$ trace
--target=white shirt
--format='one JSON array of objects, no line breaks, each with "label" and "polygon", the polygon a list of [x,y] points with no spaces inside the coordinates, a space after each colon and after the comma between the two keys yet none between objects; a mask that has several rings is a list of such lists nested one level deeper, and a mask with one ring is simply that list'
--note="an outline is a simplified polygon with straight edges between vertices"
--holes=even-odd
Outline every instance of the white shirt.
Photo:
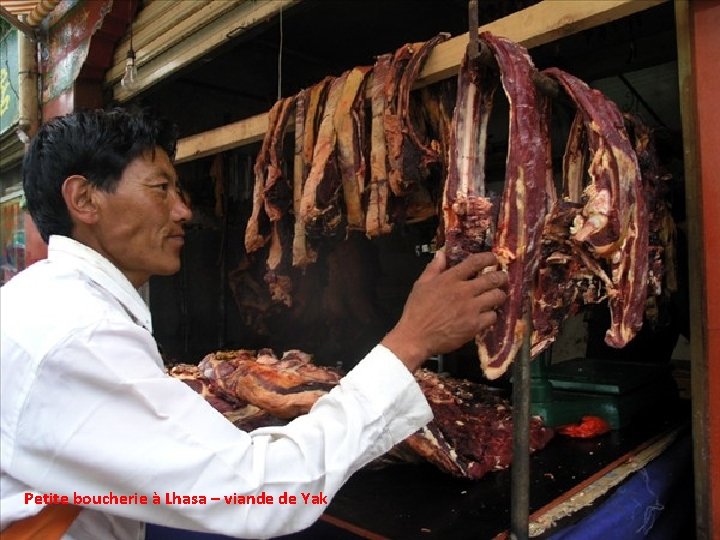
[{"label": "white shirt", "polygon": [[[325,505],[304,504],[301,493],[324,494],[328,502],[351,474],[430,421],[431,410],[409,371],[388,349],[378,345],[327,395],[318,401],[311,412],[282,427],[262,428],[248,434],[236,428],[185,384],[166,375],[151,332],[150,310],[123,274],[100,254],[64,236],[50,238],[48,259],[32,265],[0,289],[0,436],[0,529],[44,507],[25,500],[25,493],[75,496],[146,495],[148,504],[106,504],[83,508],[64,538],[75,539],[143,539],[145,522],[243,537],[264,538],[293,532],[311,525],[323,512]],[[264,493],[275,498],[273,504],[227,504],[222,497]],[[205,496],[208,504],[165,504],[167,493],[183,496]],[[282,493],[296,496],[298,504],[279,504]],[[152,504],[154,493],[163,503]]]}]

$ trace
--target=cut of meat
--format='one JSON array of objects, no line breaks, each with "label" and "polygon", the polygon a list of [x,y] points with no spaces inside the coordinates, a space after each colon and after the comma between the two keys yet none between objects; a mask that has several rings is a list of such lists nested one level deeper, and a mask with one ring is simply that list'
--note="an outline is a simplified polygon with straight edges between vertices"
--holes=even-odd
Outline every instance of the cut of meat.
[{"label": "cut of meat", "polygon": [[676,227],[668,201],[671,176],[660,167],[651,131],[637,116],[625,114],[625,123],[634,141],[634,147],[641,173],[648,211],[649,235],[648,301],[645,313],[653,323],[657,323],[661,317],[660,311],[668,301],[671,294],[677,291]]},{"label": "cut of meat", "polygon": [[268,114],[269,127],[266,133],[254,167],[254,175],[253,206],[251,215],[246,226],[245,239],[245,246],[247,254],[253,252],[264,246],[269,238],[269,220],[264,210],[264,201],[265,181],[270,158],[269,150],[273,140],[274,128],[283,106],[283,99],[274,104]]},{"label": "cut of meat", "polygon": [[497,322],[476,338],[482,369],[487,378],[493,379],[503,374],[519,349],[527,331],[523,313],[531,308],[527,300],[539,262],[540,238],[546,212],[545,194],[550,164],[547,154],[549,133],[547,123],[545,97],[537,91],[532,78],[535,69],[525,49],[508,40],[484,32],[481,36],[493,53],[499,66],[501,81],[509,103],[509,139],[504,188],[493,249],[502,268],[508,272],[508,298],[498,310]]},{"label": "cut of meat", "polygon": [[563,160],[563,195],[558,199],[553,182],[548,183],[547,198],[550,203],[542,235],[540,263],[533,293],[533,331],[531,356],[536,356],[554,342],[560,330],[561,323],[568,317],[577,313],[581,306],[588,303],[598,303],[607,298],[605,284],[610,281],[604,271],[595,263],[588,265],[585,261],[592,261],[592,257],[583,254],[578,245],[570,240],[570,230],[582,209],[581,199],[583,187],[584,166],[587,147],[582,113],[577,112],[571,125]]},{"label": "cut of meat", "polygon": [[[221,351],[207,355],[197,367],[186,366],[173,372],[173,376],[203,381],[206,398],[209,394],[218,403],[226,403],[222,411],[229,420],[242,429],[249,430],[266,425],[280,425],[297,416],[308,412],[315,402],[340,382],[342,373],[334,369],[312,365],[310,355],[297,350],[287,351],[279,360],[269,348],[256,351],[249,350]],[[434,420],[404,441],[393,455],[418,455],[434,464],[443,471],[459,477],[476,479],[491,471],[506,468],[512,460],[512,417],[509,402],[498,394],[497,389],[463,380],[440,376],[426,370],[417,370],[415,376],[434,413]],[[545,426],[539,418],[533,417],[530,424],[530,449],[535,451],[544,447],[553,435],[553,431]]]},{"label": "cut of meat", "polygon": [[271,222],[278,222],[292,205],[292,186],[283,173],[283,157],[284,137],[288,122],[295,107],[296,96],[292,96],[281,100],[280,110],[274,123],[269,126],[268,132],[273,132],[268,150],[268,158],[266,164],[267,170],[263,190],[263,200],[266,213]]},{"label": "cut of meat", "polygon": [[245,351],[240,351],[237,356],[228,358],[232,353],[220,356],[216,353],[208,355],[202,360],[199,366],[200,371],[213,381],[222,391],[222,395],[229,395],[252,404],[275,416],[282,418],[291,418],[308,412],[317,399],[332,389],[340,381],[340,374],[328,368],[311,365],[311,357],[303,352],[293,350],[285,353],[280,361],[269,351],[260,351],[255,359]]},{"label": "cut of meat", "polygon": [[[458,78],[457,99],[450,134],[448,169],[443,198],[444,243],[448,264],[453,266],[466,258],[469,254],[488,250],[492,244],[494,215],[493,202],[485,196],[485,173],[484,166],[487,135],[487,125],[490,115],[495,86],[480,75],[480,67],[465,55]],[[482,77],[484,84],[480,86]]]},{"label": "cut of meat", "polygon": [[304,188],[313,160],[313,151],[321,117],[331,78],[327,77],[310,89],[302,91],[299,95],[296,107],[295,157],[293,191],[293,210],[295,220],[293,242],[293,266],[303,267],[317,260],[317,253],[307,241],[305,224],[301,217],[302,195]]},{"label": "cut of meat", "polygon": [[[405,440],[402,444],[409,447],[442,470],[456,476],[473,479],[480,478],[490,471],[505,469],[512,463],[512,434],[513,426],[512,411],[508,401],[497,395],[497,390],[465,380],[441,377],[434,373],[421,369],[414,374],[434,414],[434,419],[424,428]],[[540,417],[532,417],[530,424],[530,452],[542,449],[553,436],[553,430],[543,425]]]},{"label": "cut of meat", "polygon": [[384,115],[386,107],[385,88],[390,76],[390,67],[392,60],[392,55],[386,54],[377,58],[371,78],[371,109],[372,113],[370,147],[370,163],[371,177],[367,207],[366,220],[366,233],[369,238],[390,233],[393,228],[388,218],[389,189],[387,171],[387,156],[384,123]]},{"label": "cut of meat", "polygon": [[486,250],[492,237],[493,250],[501,267],[508,272],[509,283],[507,300],[498,310],[497,322],[476,337],[481,367],[486,378],[495,379],[503,374],[519,349],[527,329],[524,320],[524,312],[531,307],[526,302],[539,261],[540,237],[546,211],[546,194],[551,164],[546,154],[549,144],[545,98],[536,91],[532,78],[535,69],[525,49],[509,40],[482,33],[481,38],[496,59],[502,84],[509,103],[509,138],[504,190],[494,235],[492,229],[494,218],[493,201],[485,197],[484,164],[487,123],[490,113],[495,82],[489,68],[482,68],[474,61],[464,60],[458,80],[458,94],[450,140],[450,159],[443,206],[444,228],[446,251],[450,264],[456,264],[470,253]]},{"label": "cut of meat", "polygon": [[216,394],[212,382],[201,374],[198,366],[186,364],[178,364],[169,369],[169,375],[181,381],[186,384],[205,399],[208,403],[221,413],[225,414],[243,407],[247,404],[231,397],[222,397]]},{"label": "cut of meat", "polygon": [[337,139],[337,158],[342,181],[348,230],[365,230],[365,216],[363,208],[362,199],[365,189],[366,163],[364,154],[366,145],[365,122],[365,88],[371,67],[356,67],[349,74],[334,116],[334,122]]},{"label": "cut of meat", "polygon": [[221,413],[238,428],[244,431],[251,431],[260,427],[282,425],[288,421],[277,417],[251,404],[237,400],[232,400],[228,396],[222,397],[218,396],[213,389],[214,385],[211,380],[201,374],[198,366],[186,364],[177,364],[170,369],[169,375],[185,383],[204,398],[210,405]]},{"label": "cut of meat", "polygon": [[280,217],[278,221],[272,222],[271,241],[268,253],[266,273],[263,278],[269,289],[271,300],[283,304],[288,307],[292,307],[293,301],[293,284],[290,274],[292,259],[292,225],[290,215]]},{"label": "cut of meat", "polygon": [[589,168],[590,182],[583,192],[586,201],[570,232],[572,241],[579,244],[579,248],[599,260],[604,259],[602,266],[609,266],[608,301],[611,314],[611,326],[605,337],[606,344],[617,348],[625,346],[635,335],[642,325],[647,292],[648,260],[648,214],[640,172],[636,156],[625,131],[623,118],[617,107],[600,92],[589,88],[583,81],[557,68],[548,68],[544,73],[558,80],[583,114],[584,125],[592,158]]},{"label": "cut of meat", "polygon": [[450,34],[442,33],[425,42],[405,45],[396,52],[390,69],[391,75],[385,89],[385,99],[387,106],[384,117],[385,135],[387,145],[388,171],[389,184],[394,194],[400,196],[409,194],[427,175],[427,168],[430,163],[441,162],[438,142],[429,140],[418,132],[419,125],[424,121],[411,111],[411,91],[429,55],[436,45],[448,39]]},{"label": "cut of meat", "polygon": [[282,105],[275,123],[268,128],[273,134],[268,152],[269,158],[263,196],[265,211],[271,223],[271,231],[270,246],[267,259],[267,267],[264,279],[268,285],[272,301],[292,307],[292,281],[289,274],[292,261],[293,226],[291,217],[288,211],[293,203],[292,198],[292,187],[283,173],[283,150],[285,133],[290,116],[295,107],[296,97],[293,96],[282,100]]},{"label": "cut of meat", "polygon": [[342,182],[338,168],[336,156],[336,143],[337,139],[334,122],[334,118],[349,72],[347,72],[331,82],[313,153],[312,165],[304,186],[300,206],[300,216],[308,231],[318,236],[332,235],[338,227],[341,218],[340,211],[336,199]]}]

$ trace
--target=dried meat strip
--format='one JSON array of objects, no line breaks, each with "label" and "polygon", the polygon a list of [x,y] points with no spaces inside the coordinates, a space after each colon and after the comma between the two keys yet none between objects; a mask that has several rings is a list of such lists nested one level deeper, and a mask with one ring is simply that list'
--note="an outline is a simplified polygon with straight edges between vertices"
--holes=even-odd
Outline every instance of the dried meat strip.
[{"label": "dried meat strip", "polygon": [[334,122],[337,139],[337,158],[342,182],[347,224],[349,230],[365,230],[365,217],[362,200],[365,189],[366,163],[364,154],[366,141],[365,126],[365,91],[368,75],[371,71],[371,67],[356,67],[349,74],[334,116]]},{"label": "dried meat strip", "polygon": [[301,217],[302,197],[303,190],[312,165],[314,148],[325,100],[327,96],[331,77],[327,77],[319,83],[299,94],[296,109],[295,157],[293,191],[293,209],[295,218],[293,242],[292,261],[293,266],[303,267],[317,260],[317,252],[307,241],[305,223]]},{"label": "dried meat strip", "polygon": [[281,107],[275,123],[272,127],[272,137],[268,151],[267,175],[265,181],[263,197],[265,212],[271,223],[270,247],[268,253],[264,280],[268,285],[272,301],[281,303],[289,307],[292,306],[292,281],[290,275],[292,256],[293,229],[292,218],[289,211],[292,206],[292,187],[283,173],[283,151],[286,129],[291,115],[295,108],[296,96],[281,99]]},{"label": "dried meat strip", "polygon": [[336,135],[334,118],[349,72],[347,72],[331,82],[324,108],[313,152],[312,165],[304,186],[300,206],[300,214],[302,222],[317,235],[332,234],[339,224],[341,217],[339,208],[336,203],[338,190],[341,185],[341,180],[337,162]]},{"label": "dried meat strip", "polygon": [[366,216],[366,233],[369,238],[390,233],[392,229],[392,225],[389,220],[388,210],[389,196],[387,153],[385,137],[384,116],[386,108],[385,87],[388,83],[392,58],[392,54],[386,54],[377,58],[371,78],[370,87],[372,119],[371,124],[370,151],[370,164],[371,178],[370,182]]},{"label": "dried meat strip", "polygon": [[270,147],[273,140],[274,132],[283,104],[283,99],[274,104],[268,114],[268,128],[265,135],[253,169],[255,179],[253,193],[253,203],[252,212],[247,224],[245,234],[245,248],[247,253],[253,252],[264,246],[270,237],[268,217],[264,210],[264,200],[265,182],[267,175],[267,169],[270,159]]},{"label": "dried meat strip", "polygon": [[505,183],[493,248],[501,267],[507,271],[509,280],[507,301],[498,309],[498,319],[494,325],[476,337],[481,366],[486,378],[493,379],[501,376],[513,360],[522,343],[524,335],[529,331],[524,320],[524,311],[531,309],[527,300],[539,261],[541,235],[546,213],[546,187],[550,162],[547,158],[547,150],[549,146],[545,97],[537,91],[532,78],[535,69],[525,48],[504,38],[494,36],[485,32],[480,36],[493,53],[500,69],[501,82],[509,103],[509,142],[506,163]]},{"label": "dried meat strip", "polygon": [[283,173],[283,153],[285,134],[290,117],[295,107],[296,95],[281,100],[280,110],[274,125],[272,127],[272,136],[268,150],[267,170],[263,190],[263,200],[265,211],[271,222],[279,221],[287,212],[292,204],[292,188],[290,183]]},{"label": "dried meat strip", "polygon": [[448,39],[450,34],[442,33],[425,42],[404,45],[396,52],[391,67],[392,78],[386,86],[386,102],[388,106],[384,118],[387,148],[389,185],[396,196],[408,195],[418,183],[428,175],[428,164],[440,162],[443,157],[439,152],[437,141],[429,140],[418,132],[418,125],[424,120],[415,116],[411,110],[411,90],[432,50],[440,43]]},{"label": "dried meat strip", "polygon": [[624,114],[625,124],[632,136],[634,147],[641,173],[647,203],[649,226],[648,308],[645,312],[653,319],[659,316],[657,304],[661,297],[666,297],[677,291],[676,227],[668,200],[671,175],[662,169],[659,163],[651,130],[636,115]]},{"label": "dried meat strip", "polygon": [[582,208],[581,202],[587,141],[582,114],[578,110],[571,125],[563,159],[562,195],[558,197],[553,183],[549,181],[547,187],[548,213],[542,234],[540,264],[537,272],[533,294],[534,301],[532,306],[533,330],[531,355],[537,356],[555,341],[563,321],[578,312],[582,305],[589,303],[598,303],[606,298],[604,282],[609,281],[604,271],[594,262],[590,268],[586,262],[593,259],[582,254],[578,245],[570,240],[570,230]]}]

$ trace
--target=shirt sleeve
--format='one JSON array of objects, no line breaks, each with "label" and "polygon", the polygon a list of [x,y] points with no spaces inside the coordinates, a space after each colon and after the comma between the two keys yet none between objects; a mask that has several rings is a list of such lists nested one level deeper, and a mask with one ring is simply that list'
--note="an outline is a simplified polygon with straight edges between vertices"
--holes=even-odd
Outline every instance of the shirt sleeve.
[{"label": "shirt sleeve", "polygon": [[[41,363],[20,416],[10,474],[38,492],[72,496],[147,495],[149,504],[92,505],[94,509],[125,517],[174,527],[246,537],[262,538],[291,533],[311,525],[327,506],[302,495],[326,496],[328,502],[352,473],[427,423],[432,417],[428,404],[410,372],[388,349],[378,345],[329,393],[318,401],[309,413],[282,427],[261,428],[248,434],[236,428],[185,384],[168,376],[155,364],[158,354],[150,334],[136,325],[105,321],[78,332],[48,354]],[[233,495],[264,495],[274,498],[270,504],[235,504]],[[283,494],[296,497],[295,504],[280,503]],[[195,504],[181,504],[183,496],[196,497]],[[154,495],[159,496],[161,504],[151,502]],[[204,496],[207,504],[197,504]]]}]

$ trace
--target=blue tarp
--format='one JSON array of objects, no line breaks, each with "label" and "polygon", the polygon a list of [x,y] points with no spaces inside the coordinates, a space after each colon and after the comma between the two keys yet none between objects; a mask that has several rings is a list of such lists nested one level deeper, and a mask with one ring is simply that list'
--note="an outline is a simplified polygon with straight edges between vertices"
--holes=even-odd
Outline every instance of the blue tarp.
[{"label": "blue tarp", "polygon": [[692,444],[690,436],[687,432],[668,447],[664,453],[627,479],[601,504],[592,513],[573,525],[569,526],[550,536],[548,540],[625,540],[650,538],[657,540],[688,539],[680,532],[692,521],[693,503],[693,491]]}]

